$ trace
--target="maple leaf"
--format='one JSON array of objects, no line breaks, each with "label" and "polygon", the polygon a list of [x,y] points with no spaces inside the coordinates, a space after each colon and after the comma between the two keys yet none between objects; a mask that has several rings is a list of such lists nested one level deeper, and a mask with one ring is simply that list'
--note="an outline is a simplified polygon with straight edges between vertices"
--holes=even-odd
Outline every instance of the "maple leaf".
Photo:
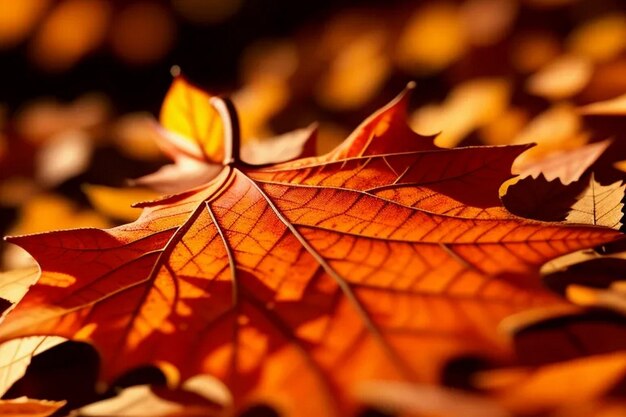
[{"label": "maple leaf", "polygon": [[344,143],[326,155],[258,168],[239,161],[236,116],[224,101],[212,100],[226,127],[223,160],[227,162],[215,179],[191,190],[140,205],[145,210],[135,222],[108,230],[83,229],[9,238],[35,256],[42,268],[42,277],[0,327],[0,341],[46,334],[91,342],[102,356],[102,379],[109,382],[129,369],[150,364],[159,366],[174,385],[197,374],[208,373],[222,380],[231,391],[236,411],[253,401],[266,401],[292,416],[346,415],[355,405],[349,388],[359,381],[378,379],[433,382],[444,362],[455,355],[472,354],[510,359],[512,350],[496,327],[505,316],[537,306],[558,305],[563,301],[541,288],[536,277],[540,264],[568,252],[608,242],[621,235],[616,231],[598,227],[542,223],[517,218],[500,206],[497,189],[510,175],[510,164],[527,146],[442,149],[411,131],[404,121],[408,101],[406,93],[365,121]]},{"label": "maple leaf", "polygon": [[626,186],[620,181],[604,186],[600,184],[595,180],[595,176],[592,174],[589,180],[589,184],[578,197],[577,202],[572,206],[566,220],[574,223],[600,225],[613,228],[619,230],[622,225],[621,220],[623,216],[622,209],[624,205],[622,203]]}]

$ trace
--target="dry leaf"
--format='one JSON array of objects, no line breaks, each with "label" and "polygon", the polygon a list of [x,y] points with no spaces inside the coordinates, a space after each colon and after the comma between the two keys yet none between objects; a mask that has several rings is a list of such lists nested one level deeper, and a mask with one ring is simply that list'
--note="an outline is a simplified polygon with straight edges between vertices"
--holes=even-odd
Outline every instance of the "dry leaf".
[{"label": "dry leaf", "polygon": [[622,210],[624,206],[623,202],[626,186],[620,181],[604,186],[597,182],[592,172],[588,185],[582,193],[578,196],[578,200],[571,208],[566,220],[573,223],[600,225],[613,228],[619,230],[622,225],[621,221],[623,216]]},{"label": "dry leaf", "polygon": [[[564,305],[562,301],[542,289],[537,280],[537,267],[555,256],[614,240],[621,235],[612,229],[533,222],[511,216],[499,204],[497,189],[510,175],[510,163],[526,146],[442,149],[408,129],[404,119],[408,99],[405,94],[365,121],[344,143],[326,155],[257,168],[238,162],[237,154],[212,182],[196,189],[141,205],[145,211],[136,222],[108,230],[84,229],[10,238],[37,256],[43,276],[0,327],[2,341],[49,333],[95,344],[102,357],[102,380],[109,381],[130,369],[150,363],[160,367],[173,385],[204,372],[221,379],[231,391],[236,410],[256,401],[269,403],[289,416],[345,415],[356,405],[347,388],[368,379],[434,381],[445,361],[459,354],[477,354],[503,358],[511,354],[505,337],[496,331],[502,318],[531,307]],[[480,190],[467,184],[481,183]]]}]

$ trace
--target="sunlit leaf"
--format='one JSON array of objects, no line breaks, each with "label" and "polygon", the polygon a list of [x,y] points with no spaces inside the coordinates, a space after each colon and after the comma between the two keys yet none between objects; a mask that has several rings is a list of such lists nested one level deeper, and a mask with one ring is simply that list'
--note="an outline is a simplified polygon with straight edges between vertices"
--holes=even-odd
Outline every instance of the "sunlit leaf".
[{"label": "sunlit leaf", "polygon": [[342,145],[325,155],[261,167],[231,162],[209,183],[180,194],[141,204],[145,211],[135,222],[112,229],[82,229],[10,238],[36,256],[43,272],[39,281],[0,327],[3,341],[35,335],[52,334],[95,344],[102,358],[101,379],[109,382],[129,369],[148,364],[159,365],[172,385],[206,372],[222,380],[232,393],[235,410],[258,401],[269,403],[288,416],[344,415],[356,407],[348,388],[361,381],[373,379],[434,382],[446,360],[464,353],[503,359],[512,355],[506,336],[497,331],[502,318],[530,308],[568,306],[541,287],[537,279],[538,266],[553,257],[613,240],[621,234],[606,228],[533,222],[514,217],[500,206],[497,189],[510,175],[510,164],[527,146],[443,149],[411,131],[405,124],[406,93],[366,120]]},{"label": "sunlit leaf", "polygon": [[593,174],[589,180],[589,184],[585,189],[578,197],[578,201],[573,205],[567,217],[567,221],[575,223],[600,225],[613,228],[619,230],[622,225],[621,221],[623,216],[622,210],[624,205],[622,201],[624,197],[626,186],[619,181],[609,185],[602,185],[596,181]]}]

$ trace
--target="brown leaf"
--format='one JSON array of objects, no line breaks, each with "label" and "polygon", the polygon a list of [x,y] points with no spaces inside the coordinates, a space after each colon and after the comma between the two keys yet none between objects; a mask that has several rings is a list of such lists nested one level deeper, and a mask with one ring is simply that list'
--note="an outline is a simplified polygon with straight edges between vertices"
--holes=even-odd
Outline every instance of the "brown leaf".
[{"label": "brown leaf", "polygon": [[592,173],[588,185],[577,198],[577,202],[572,206],[570,211],[567,216],[566,221],[574,223],[600,225],[613,228],[617,230],[621,228],[622,224],[621,220],[623,216],[622,210],[624,206],[623,202],[626,186],[620,181],[614,183],[606,186],[599,184]]}]

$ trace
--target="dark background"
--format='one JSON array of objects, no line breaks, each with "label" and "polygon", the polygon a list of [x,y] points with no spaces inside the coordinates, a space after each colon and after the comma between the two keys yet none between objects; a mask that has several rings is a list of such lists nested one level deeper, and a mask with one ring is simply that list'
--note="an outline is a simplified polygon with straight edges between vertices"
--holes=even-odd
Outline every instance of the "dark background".
[{"label": "dark background", "polygon": [[[119,113],[139,110],[158,111],[164,94],[171,82],[170,68],[174,65],[179,65],[187,76],[196,83],[213,91],[233,90],[237,85],[239,57],[246,46],[261,39],[288,37],[301,30],[321,25],[328,17],[341,10],[352,7],[391,7],[401,2],[393,0],[246,0],[235,15],[220,23],[212,25],[198,25],[187,21],[174,14],[178,24],[178,31],[174,46],[167,56],[158,62],[147,66],[131,66],[120,61],[104,46],[85,57],[69,70],[55,74],[44,71],[28,60],[25,42],[7,50],[0,50],[0,101],[13,110],[33,98],[44,96],[53,96],[61,100],[70,100],[87,91],[100,91],[106,93],[113,101]],[[112,1],[116,9],[128,4],[128,0]]]}]

